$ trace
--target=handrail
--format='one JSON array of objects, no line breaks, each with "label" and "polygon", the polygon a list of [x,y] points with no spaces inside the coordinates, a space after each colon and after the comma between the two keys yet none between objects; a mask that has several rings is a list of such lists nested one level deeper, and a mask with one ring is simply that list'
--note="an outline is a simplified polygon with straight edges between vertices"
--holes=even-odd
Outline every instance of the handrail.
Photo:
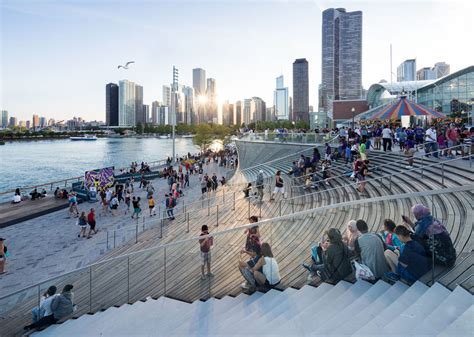
[{"label": "handrail", "polygon": [[[434,190],[430,190],[375,197],[374,198],[354,200],[330,205],[321,206],[317,208],[304,210],[293,213],[259,221],[259,226],[276,221],[286,220],[298,216],[304,216],[309,214],[318,213],[341,207],[353,206],[368,203],[373,203],[385,201],[410,198],[425,197],[435,195],[460,192],[464,192],[474,190],[474,183],[468,185],[460,186]],[[215,237],[234,232],[240,232],[245,229],[255,226],[256,225],[251,223],[240,226],[212,233],[202,236],[197,236],[151,247],[137,251],[128,253],[90,264],[90,265],[72,270],[63,274],[48,278],[37,283],[0,297],[0,300],[40,285],[53,280],[82,271],[88,270],[90,268],[101,264],[119,259],[128,258],[140,254],[154,251],[158,249],[164,249],[186,243],[195,242],[200,239],[211,237]]]},{"label": "handrail", "polygon": [[[443,171],[443,185],[444,183],[444,165],[445,163],[457,161],[462,159],[465,157],[459,157],[446,161],[422,166],[384,175],[378,177],[365,180],[365,183],[370,183],[378,181],[376,180],[390,179],[391,182],[392,177],[404,174],[411,171],[423,170],[428,167],[434,167],[440,165]],[[316,197],[321,194],[350,187],[357,186],[358,182],[350,182],[350,183],[335,187],[301,195],[284,199],[286,204],[294,202],[298,199],[308,197],[306,196]],[[163,221],[169,220],[171,218],[167,216],[165,217],[151,219],[151,225],[149,225],[148,230],[158,225],[163,225]],[[138,233],[138,224],[134,225],[127,225],[117,229],[111,230],[110,232],[129,230],[133,228],[137,228],[136,236]],[[188,209],[185,209],[181,212],[175,212],[173,216],[190,214]],[[199,212],[207,209],[209,213],[210,206],[208,203],[209,206],[193,210],[193,212]],[[246,197],[235,199],[235,191],[234,194],[234,206],[236,201],[248,200]],[[214,204],[212,207],[224,206],[224,204]],[[190,220],[185,218],[185,222]],[[145,219],[144,227],[147,222]]]}]

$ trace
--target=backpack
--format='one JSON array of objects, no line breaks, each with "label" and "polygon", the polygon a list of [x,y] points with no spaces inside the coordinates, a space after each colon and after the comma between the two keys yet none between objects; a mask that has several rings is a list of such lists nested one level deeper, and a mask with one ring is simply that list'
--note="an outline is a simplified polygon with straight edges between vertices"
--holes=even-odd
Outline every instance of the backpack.
[{"label": "backpack", "polygon": [[167,203],[167,207],[171,208],[176,206],[176,199],[172,198],[168,198]]}]

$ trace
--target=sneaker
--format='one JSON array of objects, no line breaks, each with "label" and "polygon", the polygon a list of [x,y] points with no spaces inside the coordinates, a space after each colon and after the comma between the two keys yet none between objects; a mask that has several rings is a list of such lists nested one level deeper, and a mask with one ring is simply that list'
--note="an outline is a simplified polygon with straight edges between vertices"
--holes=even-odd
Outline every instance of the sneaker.
[{"label": "sneaker", "polygon": [[311,265],[307,263],[304,263],[301,265],[311,273],[312,272],[311,267]]},{"label": "sneaker", "polygon": [[413,167],[414,166],[407,165],[406,168],[408,169],[412,169]]},{"label": "sneaker", "polygon": [[251,286],[246,282],[245,282],[241,284],[241,288],[245,290],[250,289]]},{"label": "sneaker", "polygon": [[206,274],[208,275],[206,276],[210,277],[214,277],[214,274],[210,272]]},{"label": "sneaker", "polygon": [[384,275],[387,279],[393,282],[396,282],[400,280],[400,276],[398,274],[391,272],[385,272]]}]

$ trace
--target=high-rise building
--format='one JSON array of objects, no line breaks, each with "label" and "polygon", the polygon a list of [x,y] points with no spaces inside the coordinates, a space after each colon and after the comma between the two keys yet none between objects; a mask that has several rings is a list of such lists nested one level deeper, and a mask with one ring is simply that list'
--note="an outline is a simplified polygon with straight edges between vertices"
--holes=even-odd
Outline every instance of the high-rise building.
[{"label": "high-rise building", "polygon": [[106,126],[119,126],[119,86],[114,83],[108,83],[106,86]]},{"label": "high-rise building", "polygon": [[40,127],[39,116],[37,114],[33,114],[32,119],[32,127],[35,131],[36,130]]},{"label": "high-rise building", "polygon": [[[274,92],[274,111],[275,117],[279,120],[289,120],[289,101],[288,88],[284,86],[284,80],[283,75],[276,78],[276,88]],[[274,118],[270,119],[271,120]]]},{"label": "high-rise building", "polygon": [[171,104],[171,87],[169,86],[163,85],[162,92],[162,104],[165,106],[170,106]]},{"label": "high-rise building", "polygon": [[149,123],[151,122],[150,111],[150,106],[148,105],[144,105],[143,103],[143,111],[144,123]]},{"label": "high-rise building", "polygon": [[239,128],[242,124],[242,101],[238,101],[235,103],[234,110],[234,121],[235,125],[239,126]]},{"label": "high-rise building", "polygon": [[40,117],[39,120],[39,127],[41,128],[45,128],[47,125],[47,121],[46,117]]},{"label": "high-rise building", "polygon": [[159,125],[159,115],[160,111],[159,109],[161,105],[159,101],[154,101],[152,102],[151,111],[151,123],[154,125]]},{"label": "high-rise building", "polygon": [[[344,8],[330,8],[322,12],[322,74],[321,87],[319,101],[320,110],[329,113],[332,108],[330,101],[344,99],[360,99],[362,94],[362,11],[347,12]],[[296,97],[294,97],[294,105],[296,102]]]},{"label": "high-rise building", "polygon": [[266,110],[266,116],[265,120],[268,121],[274,121],[276,119],[274,110],[275,111],[274,107],[267,107]]},{"label": "high-rise building", "polygon": [[206,95],[206,73],[204,69],[200,68],[196,68],[194,69],[193,70],[193,86],[194,92],[196,96]]},{"label": "high-rise building", "polygon": [[7,125],[11,128],[12,128],[16,126],[17,126],[17,118],[15,117],[10,117],[9,120],[9,125]]},{"label": "high-rise building", "polygon": [[195,96],[195,92],[193,88],[187,86],[183,88],[184,97],[185,101],[184,106],[184,112],[183,123],[187,124],[188,125],[195,124],[195,102],[194,100]]},{"label": "high-rise building", "polygon": [[9,120],[8,115],[8,111],[6,110],[2,110],[1,117],[1,127],[3,128],[7,128],[8,126],[8,122]]},{"label": "high-rise building", "polygon": [[437,79],[446,76],[450,74],[450,65],[444,62],[439,62],[435,63],[433,70],[435,74],[436,78]]},{"label": "high-rise building", "polygon": [[257,97],[253,97],[251,103],[251,111],[252,121],[254,122],[265,121],[266,119],[266,104],[261,98]]},{"label": "high-rise building", "polygon": [[217,101],[216,80],[213,78],[208,78],[207,81],[206,96],[207,94],[207,108],[205,122],[208,123],[212,122],[213,123],[217,123],[217,116],[218,118],[217,111]]},{"label": "high-rise building", "polygon": [[416,79],[416,59],[407,59],[397,67],[397,82],[410,81],[415,81]]},{"label": "high-rise building", "polygon": [[304,58],[300,59],[296,59],[293,64],[293,120],[297,121],[300,120],[305,121],[309,123],[309,85],[308,64],[307,60]]},{"label": "high-rise building", "polygon": [[432,80],[437,78],[433,69],[429,67],[426,67],[419,69],[416,74],[416,80]]},{"label": "high-rise building", "polygon": [[225,101],[222,106],[222,124],[225,125],[233,125],[233,117],[234,113],[233,104],[230,104],[229,101]]},{"label": "high-rise building", "polygon": [[27,130],[31,129],[31,123],[28,119],[25,124],[26,129],[29,129]]},{"label": "high-rise building", "polygon": [[135,97],[136,91],[135,87],[135,83],[127,80],[119,81],[119,117],[118,126],[135,126],[135,119],[136,121],[135,112],[136,111],[135,104],[136,102]]},{"label": "high-rise building", "polygon": [[242,103],[242,123],[244,123],[247,127],[252,121],[253,123],[252,108],[252,99],[244,99]]},{"label": "high-rise building", "polygon": [[135,87],[135,125],[142,124],[146,123],[143,107],[143,86],[136,84]]},{"label": "high-rise building", "polygon": [[56,122],[54,119],[50,118],[48,121],[48,126],[54,126]]}]

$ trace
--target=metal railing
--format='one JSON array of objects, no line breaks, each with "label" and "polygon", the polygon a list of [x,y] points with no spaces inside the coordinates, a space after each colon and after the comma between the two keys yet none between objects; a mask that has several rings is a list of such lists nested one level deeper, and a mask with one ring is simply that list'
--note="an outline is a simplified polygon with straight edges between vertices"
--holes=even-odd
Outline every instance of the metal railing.
[{"label": "metal railing", "polygon": [[[185,301],[226,296],[243,281],[236,268],[240,250],[245,246],[244,229],[254,226],[255,223],[209,234],[215,238],[212,250],[212,270],[214,277],[200,278],[199,256],[200,252],[198,240],[208,236],[198,236],[197,230],[194,237],[104,260],[40,282],[0,298],[0,321],[2,325],[2,334],[11,335],[22,332],[22,327],[28,323],[31,309],[39,304],[41,295],[49,286],[54,285],[60,289],[66,284],[74,284],[75,301],[79,308],[73,315],[77,317],[82,315],[148,298],[167,296]],[[270,244],[274,255],[280,267],[281,283],[282,288],[303,284],[307,277],[301,264],[310,254],[311,246],[318,241],[324,231],[331,227],[343,229],[349,219],[365,218],[374,231],[378,231],[385,218],[397,219],[403,214],[410,214],[410,204],[436,196],[453,196],[474,191],[474,184],[469,185],[433,191],[424,191],[359,200],[330,205],[264,220],[258,223],[262,240]],[[458,224],[466,217],[472,217],[472,208],[466,209],[460,206],[459,210],[451,213],[440,207],[438,211],[442,218],[449,222],[451,228]],[[380,205],[375,212],[368,214],[363,210],[374,205]],[[293,235],[303,227],[309,228],[299,236]],[[391,203],[397,203],[397,208],[383,206]],[[294,239],[295,246],[287,246]],[[237,237],[241,237],[240,243],[236,243]],[[337,217],[328,215],[337,213]]]},{"label": "metal railing", "polygon": [[[353,181],[341,185],[295,196],[290,189],[290,197],[275,202],[273,208],[262,209],[262,203],[255,203],[256,199],[242,197],[237,199],[235,191],[228,195],[223,189],[220,196],[200,201],[202,208],[191,208],[183,202],[177,204],[181,207],[174,210],[174,221],[166,214],[165,206],[158,206],[158,219],[143,217],[141,221],[136,220],[136,224],[125,226],[121,228],[107,231],[107,249],[116,247],[117,237],[122,242],[129,242],[134,239],[137,244],[140,235],[147,230],[159,227],[159,239],[164,238],[163,230],[168,231],[167,226],[172,227],[174,232],[189,233],[191,224],[195,221],[207,217],[206,224],[218,227],[223,221],[227,222],[236,218],[235,214],[248,219],[251,215],[269,218],[283,214],[282,210],[289,208],[293,214],[298,206],[312,208],[324,205],[324,203],[331,203],[333,198],[341,197],[343,201],[349,201],[352,192],[356,193],[359,182]],[[385,187],[391,194],[395,183],[395,179],[411,173],[419,172],[422,178],[428,168],[441,168],[441,178],[440,183],[441,187],[446,187],[445,164],[464,159],[461,157],[442,162],[429,164],[423,161],[421,166],[395,172],[364,180],[366,184],[375,188],[378,181],[378,188]],[[268,184],[268,192],[271,193],[272,186]],[[390,165],[395,170],[394,162]],[[294,187],[300,189],[305,186]],[[308,205],[308,198],[312,199]],[[408,183],[403,180],[404,185]],[[332,192],[335,192],[333,197]]]}]

